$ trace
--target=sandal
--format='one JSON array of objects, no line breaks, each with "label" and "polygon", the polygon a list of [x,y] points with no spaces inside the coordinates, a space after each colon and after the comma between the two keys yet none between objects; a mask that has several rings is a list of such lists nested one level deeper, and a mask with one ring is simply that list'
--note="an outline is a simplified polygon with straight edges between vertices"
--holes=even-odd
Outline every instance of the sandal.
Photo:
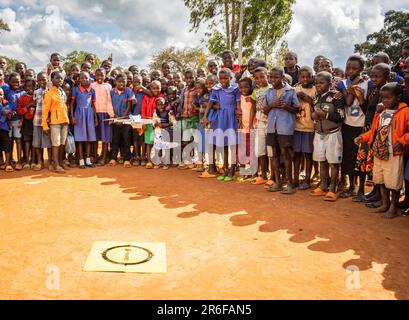
[{"label": "sandal", "polygon": [[302,181],[298,187],[298,190],[302,190],[301,191],[310,189],[311,187],[311,185],[305,181],[303,181],[303,183]]},{"label": "sandal", "polygon": [[131,168],[132,167],[130,162],[128,161],[124,161],[123,167],[126,168]]},{"label": "sandal", "polygon": [[5,172],[11,173],[9,172],[14,172],[14,170],[12,166],[10,165],[6,165],[5,170]]},{"label": "sandal", "polygon": [[58,173],[62,173],[60,174],[65,173],[65,170],[62,168],[64,167],[58,166],[55,168],[55,172]]},{"label": "sandal", "polygon": [[220,176],[218,176],[217,179],[219,181],[224,181],[224,179],[228,176],[222,175]]},{"label": "sandal", "polygon": [[373,201],[375,202],[370,202],[365,204],[366,206],[367,207],[373,209],[375,209],[381,207],[382,203],[381,201]]},{"label": "sandal", "polygon": [[21,168],[23,168],[21,163],[17,163],[15,166],[15,170],[19,171],[23,169]]},{"label": "sandal", "polygon": [[86,169],[85,163],[84,165],[79,165],[79,169]]},{"label": "sandal", "polygon": [[147,168],[145,169],[152,169],[153,168],[153,164],[150,162],[148,162],[145,167]]},{"label": "sandal", "polygon": [[353,195],[353,191],[349,189],[345,190],[341,193],[339,197],[342,199],[346,199],[351,197]]},{"label": "sandal", "polygon": [[286,188],[285,186],[281,192],[281,194],[285,194],[290,195],[295,193],[296,191],[297,190],[290,185],[287,185]]},{"label": "sandal", "polygon": [[268,188],[274,184],[274,182],[270,179],[268,180],[267,181],[264,185],[264,188],[268,189]]},{"label": "sandal", "polygon": [[23,170],[30,170],[31,166],[30,168],[30,164],[27,163],[23,165]]},{"label": "sandal", "polygon": [[283,189],[282,185],[277,183],[273,183],[273,185],[272,185],[268,188],[268,192],[279,192],[283,190]]},{"label": "sandal", "polygon": [[251,183],[251,184],[256,185],[264,185],[267,181],[268,180],[261,178],[263,177],[258,177],[254,179]]},{"label": "sandal", "polygon": [[169,168],[169,166],[165,165],[164,165],[162,169],[164,170],[168,170]]},{"label": "sandal", "polygon": [[229,182],[234,181],[234,177],[226,176],[225,177],[223,181],[225,182]]},{"label": "sandal", "polygon": [[318,187],[319,188],[317,188],[310,192],[310,195],[313,196],[325,196],[327,193],[325,191]]},{"label": "sandal", "polygon": [[199,178],[216,178],[217,176],[216,174],[212,174],[207,171],[203,172],[203,173],[199,175]]},{"label": "sandal", "polygon": [[355,202],[365,202],[366,199],[364,195],[363,194],[359,194],[357,195],[353,197],[352,196],[352,201]]},{"label": "sandal", "polygon": [[42,168],[41,164],[37,164],[31,169],[34,171],[40,171]]},{"label": "sandal", "polygon": [[113,159],[109,161],[111,162],[108,163],[108,166],[116,166],[117,164],[116,160]]},{"label": "sandal", "polygon": [[323,200],[326,201],[331,202],[335,202],[338,198],[338,197],[335,193],[331,192],[329,192],[324,196]]}]

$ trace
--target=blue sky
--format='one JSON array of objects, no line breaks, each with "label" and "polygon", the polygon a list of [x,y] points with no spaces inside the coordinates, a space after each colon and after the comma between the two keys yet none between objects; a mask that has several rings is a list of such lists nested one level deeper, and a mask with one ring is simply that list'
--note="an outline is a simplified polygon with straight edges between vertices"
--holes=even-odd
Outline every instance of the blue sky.
[{"label": "blue sky", "polygon": [[[0,0],[0,17],[10,25],[12,32],[3,32],[0,36],[0,55],[5,55],[23,61],[37,70],[45,66],[51,53],[56,51],[65,54],[73,50],[84,50],[97,53],[102,58],[107,57],[112,51],[114,58],[114,65],[128,66],[135,63],[144,68],[149,63],[152,56],[164,47],[172,45],[178,47],[190,47],[200,45],[205,30],[195,33],[189,33],[189,11],[184,7],[183,0],[121,0],[117,1],[99,0],[82,1],[78,0],[63,1],[47,0]],[[409,1],[363,0],[350,1],[344,0],[298,0],[294,7],[294,17],[290,31],[285,38],[289,43],[290,49],[297,52],[299,57],[299,64],[311,64],[315,55],[322,54],[333,59],[335,64],[342,67],[346,59],[353,51],[354,43],[364,41],[367,34],[378,30],[383,26],[383,14],[388,10],[409,10]]]}]

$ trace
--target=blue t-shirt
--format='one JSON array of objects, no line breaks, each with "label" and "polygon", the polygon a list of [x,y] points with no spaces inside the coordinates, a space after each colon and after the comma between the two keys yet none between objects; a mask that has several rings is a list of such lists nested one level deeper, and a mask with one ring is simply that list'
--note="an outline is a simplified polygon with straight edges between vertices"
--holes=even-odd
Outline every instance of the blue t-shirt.
[{"label": "blue t-shirt", "polygon": [[136,102],[133,107],[132,114],[133,115],[140,115],[141,113],[142,101],[145,94],[143,91],[142,91],[135,94]]},{"label": "blue t-shirt", "polygon": [[118,117],[124,116],[125,112],[126,111],[128,102],[131,101],[135,100],[135,96],[133,92],[129,87],[125,87],[125,89],[123,92],[119,92],[115,87],[111,91],[111,96],[113,108],[116,116],[120,116]]},{"label": "blue t-shirt", "polygon": [[[4,90],[5,98],[9,103],[13,112],[17,113],[18,104],[18,100],[22,95],[26,94],[26,91],[20,89],[14,90],[9,87],[6,87],[2,90]],[[20,115],[19,117],[17,114],[11,117],[11,121],[19,120],[20,119]]]},{"label": "blue t-shirt", "polygon": [[11,107],[7,100],[2,100],[4,101],[0,101],[0,130],[6,131],[9,132],[10,130],[8,125],[7,122],[8,121],[10,117],[7,117],[3,115],[4,108],[5,109],[11,109]]},{"label": "blue t-shirt", "polygon": [[[274,108],[268,113],[267,133],[276,133],[280,135],[293,135],[294,133],[296,118],[295,114],[280,108]],[[280,98],[280,99],[290,103],[291,108],[299,108],[299,103],[295,89],[289,85],[285,83],[283,95]],[[269,88],[264,99],[263,106],[267,106],[277,99],[277,90],[273,88]]]}]

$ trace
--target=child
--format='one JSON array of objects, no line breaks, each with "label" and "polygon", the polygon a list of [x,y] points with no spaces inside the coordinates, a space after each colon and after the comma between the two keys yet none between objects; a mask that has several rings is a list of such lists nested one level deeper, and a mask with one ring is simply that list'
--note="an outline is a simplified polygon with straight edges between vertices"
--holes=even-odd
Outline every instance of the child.
[{"label": "child", "polygon": [[321,55],[319,55],[315,57],[313,63],[313,68],[315,73],[318,73],[319,71],[319,67],[320,63],[324,58],[325,60],[325,57]]},{"label": "child", "polygon": [[65,146],[68,130],[69,119],[67,106],[65,102],[66,100],[66,96],[64,92],[61,88],[64,78],[62,73],[58,71],[54,71],[51,75],[51,79],[53,86],[45,93],[44,97],[42,115],[42,124],[45,134],[50,135],[51,139],[55,172],[60,173],[65,173],[62,162],[65,152]]},{"label": "child", "polygon": [[[292,166],[292,150],[295,121],[295,114],[299,112],[299,103],[295,90],[288,84],[284,82],[284,69],[276,67],[271,70],[272,86],[267,92],[263,103],[264,113],[268,115],[267,138],[266,136],[267,151],[270,162],[271,172],[271,178],[274,182],[267,191],[274,192],[280,191],[284,194],[293,194],[296,190],[293,185]],[[280,173],[280,156],[283,157],[286,176],[288,182],[287,186],[283,188]]]},{"label": "child", "polygon": [[206,78],[206,70],[203,68],[197,68],[196,73],[197,77],[200,78],[204,78],[202,79]]},{"label": "child", "polygon": [[[142,101],[141,111],[141,115],[142,119],[152,119],[153,115],[156,110],[156,100],[160,98],[164,98],[161,92],[161,86],[160,82],[156,80],[151,83],[150,88],[152,95],[145,94]],[[147,161],[146,165],[146,169],[153,169],[153,164],[151,160],[151,154],[152,148],[154,141],[154,128],[152,124],[148,124],[143,126],[144,132],[144,142],[146,146]]]},{"label": "child", "polygon": [[163,62],[161,66],[161,70],[162,70],[163,77],[167,77],[170,73],[171,75],[171,68],[169,63],[167,62]]},{"label": "child", "polygon": [[[215,160],[215,149],[212,141],[211,132],[216,130],[217,124],[217,120],[216,113],[219,108],[219,104],[213,104],[212,109],[209,110],[207,117],[203,117],[201,125],[204,129],[205,133],[205,151],[204,159],[205,157],[204,167],[204,171],[198,176],[201,178],[213,178],[217,177],[217,168]],[[210,99],[214,86],[218,83],[218,77],[211,73],[205,80],[206,89],[208,93]]]},{"label": "child", "polygon": [[6,100],[11,104],[12,115],[10,119],[11,126],[10,131],[10,137],[12,140],[12,150],[13,148],[13,138],[16,142],[17,148],[17,162],[15,168],[17,170],[22,170],[22,144],[21,137],[22,139],[21,130],[22,122],[21,117],[17,114],[18,102],[19,97],[27,93],[21,89],[21,77],[19,73],[13,72],[9,76],[9,87],[5,87],[4,90]]},{"label": "child", "polygon": [[355,143],[366,142],[373,144],[374,160],[374,166],[373,175],[374,183],[379,184],[381,189],[382,205],[376,212],[384,213],[384,218],[393,218],[397,216],[397,204],[399,193],[403,183],[403,156],[407,151],[406,147],[409,146],[409,109],[407,104],[401,102],[402,89],[400,85],[396,83],[388,83],[381,88],[380,92],[383,105],[385,109],[379,114],[375,114],[371,130],[361,135],[355,139]]},{"label": "child", "polygon": [[43,156],[43,149],[47,149],[49,166],[50,171],[52,171],[52,157],[51,142],[50,137],[43,132],[42,123],[42,117],[43,101],[45,93],[48,91],[47,84],[48,75],[44,72],[40,72],[37,76],[37,83],[39,87],[38,89],[34,91],[35,112],[33,120],[33,146],[35,150],[36,158],[36,163],[33,170],[38,171],[42,169],[44,165]]},{"label": "child", "polygon": [[[117,84],[115,88],[111,90],[111,96],[114,113],[114,117],[128,117],[130,113],[132,105],[135,100],[134,94],[130,88],[126,86],[127,79],[125,73],[120,73],[116,79]],[[112,153],[111,160],[109,164],[111,166],[116,166],[119,149],[121,149],[121,156],[124,157],[124,168],[131,168],[130,157],[131,159],[130,148],[130,134],[131,126],[126,124],[118,123],[114,123],[112,130]]]},{"label": "child", "polygon": [[0,87],[7,86],[9,85],[7,83],[6,85],[5,78],[5,74],[4,70],[0,68]]},{"label": "child", "polygon": [[160,79],[162,76],[161,71],[157,70],[152,70],[150,74],[150,78],[152,82],[153,81],[160,80]]},{"label": "child", "polygon": [[10,129],[8,123],[11,117],[13,112],[11,107],[7,100],[4,99],[4,92],[2,88],[0,88],[0,153],[5,153],[5,166],[4,168],[6,172],[14,172],[13,168],[11,165],[11,142],[9,137],[9,133]]},{"label": "child", "polygon": [[[390,64],[390,58],[388,54],[384,52],[377,52],[372,58],[371,63],[371,67],[372,67],[380,63],[384,63],[388,65]],[[387,82],[396,82],[402,84],[404,81],[403,77],[396,74],[395,72],[391,72],[389,81]]]},{"label": "child", "polygon": [[30,79],[35,79],[36,76],[35,71],[34,69],[27,69],[27,70],[25,74],[25,78],[27,79],[32,78]]},{"label": "child", "polygon": [[[135,155],[133,163],[133,166],[146,165],[145,156],[146,148],[143,139],[143,129],[132,129],[133,143],[134,151]],[[140,115],[141,111],[143,98],[145,95],[145,89],[142,85],[142,77],[138,75],[133,78],[133,90],[136,100],[135,104],[133,106],[132,111],[132,115]]]},{"label": "child", "polygon": [[[251,149],[250,140],[250,133],[255,127],[256,102],[251,98],[252,92],[252,80],[249,78],[242,78],[239,82],[239,88],[241,96],[240,105],[240,109],[238,114],[239,120],[239,141],[244,141],[245,143],[240,142],[239,153],[238,152],[240,165],[250,164],[250,161],[243,161],[250,156]],[[248,178],[248,176],[244,176],[241,180],[244,180]]]},{"label": "child", "polygon": [[45,70],[42,70],[47,73],[48,79],[48,86],[49,88],[52,87],[51,74],[55,71],[59,71],[63,75],[64,79],[66,75],[64,70],[61,64],[61,55],[58,53],[52,53],[50,57],[50,61],[47,66]]},{"label": "child", "polygon": [[[298,84],[295,88],[300,105],[300,111],[296,116],[293,148],[294,150],[294,185],[298,187],[299,190],[308,190],[311,186],[311,177],[313,162],[312,158],[314,134],[314,123],[311,117],[314,107],[314,105],[317,94],[316,88],[313,84],[313,70],[307,66],[299,68],[299,77]],[[305,157],[305,179],[300,185],[299,180],[302,157]]]},{"label": "child", "polygon": [[338,78],[342,80],[345,79],[345,72],[342,68],[336,67],[335,69],[334,67],[333,73],[334,77]]},{"label": "child", "polygon": [[[351,199],[355,202],[369,202],[365,205],[369,207],[379,207],[381,204],[379,200],[380,199],[379,190],[379,186],[375,186],[372,192],[371,191],[366,198],[364,194],[365,181],[368,174],[372,174],[373,166],[373,155],[368,143],[362,143],[359,145],[355,168],[359,176],[359,187],[357,195]],[[366,110],[364,131],[369,131],[371,127],[374,118],[377,111],[378,105],[381,101],[380,90],[387,82],[390,76],[390,72],[391,68],[386,63],[381,63],[372,67],[370,74],[371,79],[368,85],[367,103]]]},{"label": "child", "polygon": [[16,72],[20,75],[21,79],[21,80],[22,85],[25,81],[26,77],[26,73],[27,67],[25,63],[23,62],[17,62],[15,66],[15,72]]},{"label": "child", "polygon": [[[86,72],[90,75],[91,75],[92,70],[92,66],[90,62],[85,61],[85,62],[81,64],[81,72]],[[94,80],[94,78],[90,76],[90,80],[91,81],[93,82]]]},{"label": "child", "polygon": [[[317,73],[315,80],[315,85],[318,94],[312,115],[312,119],[316,122],[316,130],[314,140],[313,160],[320,162],[320,186],[309,194],[315,196],[324,196],[324,200],[333,202],[337,200],[336,189],[338,183],[339,165],[342,161],[342,136],[341,129],[344,118],[344,98],[333,99],[337,92],[331,89],[332,75],[326,71]],[[329,168],[331,169],[330,184],[327,193],[328,181],[328,176]]]},{"label": "child", "polygon": [[224,173],[217,178],[218,181],[230,182],[234,180],[236,165],[235,157],[236,155],[237,136],[236,134],[238,126],[236,111],[240,108],[240,92],[237,84],[232,84],[233,72],[229,69],[225,68],[219,71],[219,78],[220,84],[214,86],[211,95],[209,99],[210,101],[206,110],[204,123],[205,125],[209,122],[208,119],[209,112],[215,103],[221,105],[217,112],[216,129],[213,133],[214,140],[213,141],[217,148],[223,148],[223,165]]},{"label": "child", "polygon": [[[21,129],[22,137],[24,144],[25,151],[26,157],[26,162],[23,167],[23,169],[27,169],[34,168],[34,158],[32,150],[33,130],[33,122],[35,107],[33,96],[36,84],[34,79],[30,79],[25,80],[25,85],[26,93],[19,97],[18,102],[18,107],[17,114],[21,116],[23,121]],[[30,153],[31,155],[31,161],[30,158]]]},{"label": "child", "polygon": [[198,78],[195,85],[196,94],[196,98],[194,103],[196,110],[198,113],[199,122],[198,125],[198,130],[200,134],[200,137],[197,137],[199,145],[198,152],[199,157],[195,171],[202,172],[204,171],[204,157],[206,137],[205,133],[205,129],[202,123],[204,119],[206,109],[209,102],[209,94],[206,87],[206,81],[202,78]]},{"label": "child", "polygon": [[[180,98],[180,112],[181,116],[182,138],[182,146],[184,147],[191,142],[191,140],[195,138],[195,131],[198,127],[199,118],[194,103],[196,99],[197,95],[195,88],[195,71],[192,69],[187,69],[184,74],[186,83],[186,87],[181,91]],[[182,161],[179,166],[180,169],[194,169],[195,167],[193,161],[189,161],[190,155],[185,154],[185,160]],[[198,152],[197,139],[195,139],[194,154],[194,158],[198,158]]]},{"label": "child", "polygon": [[271,88],[271,84],[269,84],[267,78],[268,72],[266,68],[260,67],[254,70],[254,77],[256,86],[253,91],[252,95],[252,99],[256,102],[256,124],[255,147],[255,154],[258,159],[258,163],[260,168],[260,175],[254,179],[251,183],[254,185],[262,185],[266,184],[271,186],[272,182],[267,180],[268,163],[266,142],[267,130],[268,116],[264,112],[264,108],[263,104],[267,91]]},{"label": "child", "polygon": [[[96,141],[95,129],[98,125],[98,121],[95,107],[96,97],[94,89],[91,86],[89,74],[87,72],[81,71],[79,78],[79,86],[72,89],[71,102],[71,109],[70,107],[72,123],[74,126],[74,137],[78,147],[79,169],[85,169],[87,165],[89,167],[94,167],[94,165],[91,161],[91,143]],[[85,152],[86,158],[84,163],[84,142],[85,144]]]},{"label": "child", "polygon": [[130,71],[125,71],[124,73],[126,74],[127,78],[127,82],[126,86],[132,89],[133,77],[134,77],[132,72]]},{"label": "child", "polygon": [[218,61],[213,59],[208,61],[207,68],[210,74],[217,76],[219,68]]},{"label": "child", "polygon": [[[234,65],[235,55],[232,51],[228,50],[227,50],[223,52],[221,56],[223,64],[221,68],[225,68],[230,69],[233,73],[234,74],[238,73],[240,70],[240,65],[236,64],[235,63]],[[232,80],[235,82],[236,81],[236,77]]]},{"label": "child", "polygon": [[285,74],[291,75],[292,81],[289,86],[294,86],[296,85],[298,81],[299,71],[300,67],[297,65],[298,59],[296,52],[288,51],[284,58],[285,67],[284,68]]},{"label": "child", "polygon": [[[166,103],[165,98],[161,97],[156,99],[156,109],[152,118],[153,125],[155,129],[155,132],[160,132],[162,139],[166,142],[171,142],[172,138],[171,126],[174,120],[174,118],[170,111],[171,110],[166,110]],[[155,150],[155,164],[154,169],[159,169],[162,164],[164,170],[169,169],[170,157],[170,150]]]},{"label": "child", "polygon": [[346,73],[347,79],[341,80],[338,84],[338,90],[342,92],[345,100],[345,120],[342,128],[343,144],[343,160],[341,166],[341,173],[344,182],[346,175],[349,179],[349,189],[344,189],[340,195],[341,198],[348,198],[352,196],[355,190],[355,164],[357,156],[358,148],[353,142],[356,137],[362,133],[365,123],[366,101],[368,90],[368,81],[366,81],[360,76],[363,70],[365,65],[364,59],[358,55],[353,55],[348,58],[346,65]]},{"label": "child", "polygon": [[128,68],[128,72],[129,71],[132,73],[133,77],[134,77],[139,75],[139,70],[138,66],[134,65],[132,65]]},{"label": "child", "polygon": [[402,77],[404,76],[403,72],[403,68],[405,60],[409,57],[409,38],[405,38],[402,43],[401,52],[401,56],[399,60],[395,66],[394,65],[393,71],[396,72],[397,75]]},{"label": "child", "polygon": [[75,63],[70,66],[70,68],[69,75],[65,78],[64,82],[69,84],[72,87],[76,85],[78,85],[79,75],[81,71],[80,65],[76,63]]},{"label": "child", "polygon": [[112,104],[111,95],[110,95],[112,88],[109,83],[104,82],[106,76],[105,69],[100,68],[95,71],[95,77],[96,81],[90,85],[95,92],[96,99],[95,104],[96,113],[98,122],[98,126],[96,128],[96,143],[94,147],[94,153],[95,151],[94,160],[98,159],[97,153],[98,145],[98,141],[102,141],[102,152],[101,159],[98,161],[97,166],[104,166],[107,162],[108,146],[112,139],[112,125],[106,120],[114,117],[114,112]]}]

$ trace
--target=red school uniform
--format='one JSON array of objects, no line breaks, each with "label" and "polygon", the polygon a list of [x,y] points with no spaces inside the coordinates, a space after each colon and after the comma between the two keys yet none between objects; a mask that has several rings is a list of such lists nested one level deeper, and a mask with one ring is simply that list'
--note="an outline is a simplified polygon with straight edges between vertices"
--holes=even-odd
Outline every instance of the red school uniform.
[{"label": "red school uniform", "polygon": [[151,119],[156,109],[156,100],[159,98],[164,98],[164,95],[161,93],[156,96],[154,96],[144,95],[143,100],[142,98],[141,114],[141,118],[146,119]]}]

